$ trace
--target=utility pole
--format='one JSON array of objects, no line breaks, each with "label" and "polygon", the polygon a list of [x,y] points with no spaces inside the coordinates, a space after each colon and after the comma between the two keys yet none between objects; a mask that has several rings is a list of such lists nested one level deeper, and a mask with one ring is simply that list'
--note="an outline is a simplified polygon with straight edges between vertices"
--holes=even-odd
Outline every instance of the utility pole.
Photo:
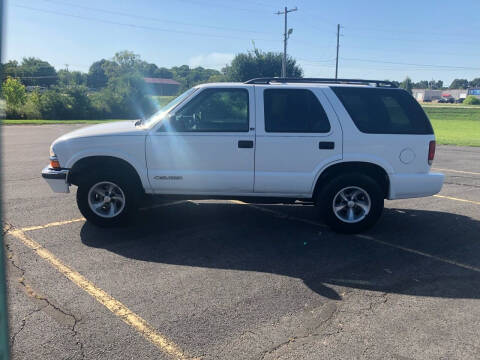
[{"label": "utility pole", "polygon": [[336,61],[335,76],[335,80],[339,79],[338,78],[338,71],[339,53],[339,47],[340,29],[341,28],[340,24],[337,24],[337,40],[336,57]]},{"label": "utility pole", "polygon": [[279,15],[284,14],[284,49],[282,61],[282,73],[281,77],[286,79],[287,75],[286,69],[287,57],[287,41],[289,37],[289,36],[293,31],[293,29],[289,29],[287,32],[287,15],[289,12],[293,12],[298,10],[298,8],[297,7],[290,9],[289,10],[286,6],[283,11],[279,11],[275,14]]}]

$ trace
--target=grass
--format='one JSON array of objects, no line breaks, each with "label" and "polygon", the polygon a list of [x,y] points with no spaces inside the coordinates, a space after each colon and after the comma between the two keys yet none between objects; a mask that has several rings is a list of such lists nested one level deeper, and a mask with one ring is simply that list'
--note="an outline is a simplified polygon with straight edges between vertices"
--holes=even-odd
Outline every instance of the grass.
[{"label": "grass", "polygon": [[20,119],[15,120],[5,119],[1,119],[0,123],[6,125],[36,125],[59,124],[95,124],[107,122],[121,121],[125,119],[118,119],[96,120],[54,120],[34,119],[30,120]]},{"label": "grass", "polygon": [[452,104],[448,103],[444,104],[440,103],[421,103],[422,107],[425,108],[470,108],[468,109],[474,108],[472,109],[478,108],[476,109],[480,108],[480,105],[470,105],[461,103],[459,104]]},{"label": "grass", "polygon": [[152,96],[152,97],[157,103],[159,107],[162,107],[167,104],[175,98],[177,96]]},{"label": "grass", "polygon": [[456,106],[448,107],[430,106],[424,106],[424,109],[430,119],[436,135],[437,142],[440,144],[446,144],[462,146],[480,146],[480,106],[466,106],[460,107]]}]

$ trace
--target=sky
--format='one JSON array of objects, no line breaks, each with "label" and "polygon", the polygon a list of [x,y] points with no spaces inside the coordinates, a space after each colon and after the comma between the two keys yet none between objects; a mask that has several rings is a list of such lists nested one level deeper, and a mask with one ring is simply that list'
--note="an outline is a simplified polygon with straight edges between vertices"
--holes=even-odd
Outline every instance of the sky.
[{"label": "sky", "polygon": [[334,77],[335,69],[337,23],[341,25],[339,68],[339,77],[402,80],[407,76],[415,80],[443,80],[447,85],[455,78],[480,78],[480,44],[478,37],[480,30],[480,0],[451,1],[417,0],[339,0],[335,1],[315,0],[278,1],[270,0],[84,0],[5,0],[5,61],[32,56],[46,60],[58,69],[87,71],[91,63],[103,58],[112,58],[115,53],[122,50],[130,50],[160,67],[186,65],[221,69],[237,54],[256,48],[266,51],[283,51],[284,16],[274,14],[286,6],[299,9],[288,14],[288,27],[293,29],[288,44],[288,54],[297,60],[307,77]]}]

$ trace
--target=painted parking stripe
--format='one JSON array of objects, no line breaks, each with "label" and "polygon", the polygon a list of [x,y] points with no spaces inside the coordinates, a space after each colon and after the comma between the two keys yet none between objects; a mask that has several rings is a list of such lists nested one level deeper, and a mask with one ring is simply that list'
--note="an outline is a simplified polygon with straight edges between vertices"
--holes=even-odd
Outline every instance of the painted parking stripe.
[{"label": "painted parking stripe", "polygon": [[36,226],[25,227],[21,229],[19,229],[23,232],[37,230],[43,229],[51,227],[60,226],[72,223],[83,221],[85,221],[85,218],[78,218],[74,219],[63,221],[49,223],[44,225]]},{"label": "painted parking stripe", "polygon": [[[43,225],[25,227],[20,229],[20,230],[24,232],[44,229],[46,228],[66,225],[69,224],[79,222],[86,221],[86,219],[82,217],[83,218],[78,218],[69,220],[54,222]],[[141,208],[138,210],[142,211],[163,207],[171,206],[186,202],[183,200],[181,201],[177,201],[166,203],[153,205],[153,206]]]},{"label": "painted parking stripe", "polygon": [[367,235],[359,234],[354,235],[360,238],[378,243],[387,246],[402,250],[411,253],[419,255],[433,259],[446,263],[470,270],[480,273],[480,268],[466,264],[458,262],[445,258],[433,255],[417,250],[394,244],[383,241]]},{"label": "painted parking stripe", "polygon": [[472,172],[456,170],[451,169],[437,168],[432,168],[432,170],[442,171],[447,172],[459,173],[464,174],[475,175],[480,176],[480,173],[476,172]]},{"label": "painted parking stripe", "polygon": [[462,202],[471,203],[471,204],[480,205],[480,202],[476,201],[475,201],[464,199],[449,196],[439,195],[433,195],[434,197],[451,200]]},{"label": "painted parking stripe", "polygon": [[165,203],[156,204],[151,206],[145,207],[139,209],[140,211],[144,211],[158,208],[171,206],[184,203],[188,201],[185,200],[178,200],[180,201],[176,201]]},{"label": "painted parking stripe", "polygon": [[[371,241],[382,245],[387,246],[411,253],[429,258],[445,263],[457,266],[466,269],[480,273],[480,268],[441,257],[426,253],[421,251],[379,240],[371,236],[360,234],[356,234],[352,236]],[[293,220],[305,222],[309,224],[314,225],[321,227],[327,227],[326,225],[321,223],[305,219],[289,216],[281,212],[269,209],[265,209],[259,206],[258,206],[235,200],[231,200],[232,203],[249,206],[259,210],[274,214],[281,217]]]},{"label": "painted parking stripe", "polygon": [[65,264],[51,252],[29,237],[21,230],[14,230],[8,230],[8,234],[12,235],[19,240],[75,284],[90,295],[101,304],[127,324],[138,332],[145,338],[156,346],[166,354],[176,359],[188,359],[189,357],[174,343],[159,332],[145,320],[126,307],[125,305],[91,282],[70,267]]},{"label": "painted parking stripe", "polygon": [[245,205],[256,209],[260,211],[272,214],[277,217],[288,219],[305,223],[311,225],[322,227],[327,227],[327,225],[311,220],[303,218],[292,216],[289,215],[282,212],[277,211],[265,208],[252,204],[237,200],[228,200],[232,203],[241,205]]}]

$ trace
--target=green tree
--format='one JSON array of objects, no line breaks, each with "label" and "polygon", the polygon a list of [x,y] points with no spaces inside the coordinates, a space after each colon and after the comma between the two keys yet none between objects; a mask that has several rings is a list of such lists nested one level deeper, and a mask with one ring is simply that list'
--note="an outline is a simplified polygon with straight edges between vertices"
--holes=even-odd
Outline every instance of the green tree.
[{"label": "green tree", "polygon": [[469,84],[468,80],[466,79],[454,79],[449,88],[452,89],[467,89]]},{"label": "green tree", "polygon": [[219,71],[211,69],[206,69],[202,67],[191,68],[187,65],[183,65],[178,67],[172,67],[170,70],[173,74],[174,79],[182,84],[180,89],[180,93],[198,84],[203,83],[209,82],[209,79],[213,76],[217,76],[222,74]]},{"label": "green tree", "polygon": [[58,81],[59,85],[64,86],[82,85],[86,85],[88,76],[86,74],[79,71],[69,71],[65,69],[63,69],[58,71]]},{"label": "green tree", "polygon": [[480,88],[480,78],[474,78],[476,79],[471,80],[469,84],[470,87],[475,88]]},{"label": "green tree", "polygon": [[42,86],[47,87],[56,84],[58,80],[57,75],[55,68],[45,61],[33,57],[23,58],[21,64],[17,68],[17,73],[19,77],[21,77],[23,84],[27,86]]},{"label": "green tree", "polygon": [[157,68],[157,69],[155,72],[154,77],[165,78],[172,79],[174,74],[173,73],[173,72],[166,68],[162,67],[161,68]]},{"label": "green tree", "polygon": [[108,78],[103,67],[105,63],[109,63],[109,61],[105,59],[100,60],[95,62],[90,66],[89,71],[87,77],[87,83],[88,87],[97,89],[102,88],[106,86],[108,81]]},{"label": "green tree", "polygon": [[2,96],[5,98],[7,107],[7,113],[14,111],[26,103],[26,91],[25,87],[19,80],[14,78],[8,77],[3,84],[2,89]]},{"label": "green tree", "polygon": [[217,74],[210,76],[207,81],[207,82],[211,83],[212,82],[226,82],[227,80],[225,75],[223,74]]},{"label": "green tree", "polygon": [[[246,53],[237,54],[230,64],[225,67],[222,71],[223,71],[228,81],[236,81],[243,82],[250,79],[260,77],[277,77],[281,76],[282,60],[282,54],[274,52],[264,52],[255,48],[254,50]],[[289,57],[287,59],[287,77],[303,77],[303,71],[293,58]]]},{"label": "green tree", "polygon": [[412,80],[407,76],[404,81],[401,82],[399,87],[404,89],[411,94],[412,94],[413,84]]},{"label": "green tree", "polygon": [[15,60],[11,60],[4,64],[1,64],[1,71],[2,77],[1,81],[2,83],[5,81],[7,77],[11,77],[16,78],[20,76],[19,63]]},{"label": "green tree", "polygon": [[425,89],[429,88],[429,82],[427,80],[423,80],[413,84],[413,87],[419,89]]},{"label": "green tree", "polygon": [[443,82],[442,80],[434,81],[436,80],[431,80],[429,83],[429,88],[432,89],[436,90],[440,90],[444,88]]},{"label": "green tree", "polygon": [[464,100],[463,104],[470,105],[480,105],[480,99],[472,95],[470,95]]}]

